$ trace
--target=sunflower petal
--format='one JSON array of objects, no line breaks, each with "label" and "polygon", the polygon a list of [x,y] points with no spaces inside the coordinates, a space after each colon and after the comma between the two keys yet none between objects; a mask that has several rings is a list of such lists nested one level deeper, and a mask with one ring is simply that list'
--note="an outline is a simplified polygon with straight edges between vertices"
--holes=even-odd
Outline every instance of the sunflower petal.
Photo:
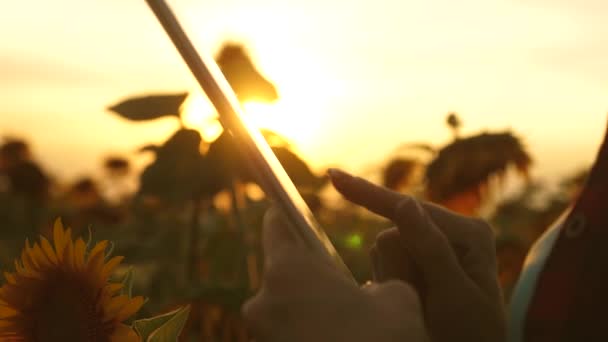
[{"label": "sunflower petal", "polygon": [[4,272],[4,276],[8,284],[16,285],[16,279],[14,273]]},{"label": "sunflower petal", "polygon": [[85,261],[85,255],[86,245],[83,239],[79,238],[76,242],[74,248],[74,262],[77,270],[82,270],[84,269]]},{"label": "sunflower petal", "polygon": [[109,241],[107,240],[103,240],[95,245],[90,252],[88,256],[88,260],[86,260],[90,263],[92,259],[96,258],[97,255],[101,254],[102,256],[102,261],[105,257],[104,252],[107,247],[109,243]]},{"label": "sunflower petal", "polygon": [[60,218],[57,218],[54,223],[53,236],[53,241],[55,246],[55,250],[57,255],[61,259],[62,254],[63,256],[64,249],[66,245],[67,240],[65,236],[65,233],[64,228],[62,222]]},{"label": "sunflower petal", "polygon": [[0,320],[4,320],[15,316],[19,314],[19,312],[13,308],[8,306],[0,306]]},{"label": "sunflower petal", "polygon": [[[64,232],[63,241],[64,244],[62,253],[57,252],[57,255],[59,262],[63,261],[66,265],[71,266],[73,263],[73,242],[71,236],[71,229],[69,228]],[[71,249],[72,250],[66,253],[67,249]],[[66,259],[66,256],[70,258],[71,259]]]},{"label": "sunflower petal", "polygon": [[0,341],[13,342],[22,342],[26,341],[24,337],[22,337],[22,335],[14,333],[15,332],[11,332],[4,334],[0,333]]},{"label": "sunflower petal", "polygon": [[144,297],[138,296],[129,300],[129,302],[125,305],[122,308],[117,314],[115,318],[118,322],[122,322],[135,314],[141,308],[144,303]]},{"label": "sunflower petal", "polygon": [[35,256],[33,252],[33,248],[30,244],[29,239],[26,239],[25,245],[24,247],[25,255],[26,255],[28,259],[28,263],[32,265],[34,269],[40,269],[40,263],[38,259]]},{"label": "sunflower petal", "polygon": [[125,295],[122,295],[111,298],[104,308],[104,320],[105,322],[113,320],[116,316],[122,309],[126,305],[129,303],[129,297]]},{"label": "sunflower petal", "polygon": [[42,275],[34,270],[26,267],[18,260],[15,260],[14,265],[15,263],[16,274],[21,277],[29,278],[42,279]]},{"label": "sunflower petal", "polygon": [[116,294],[117,292],[123,288],[123,284],[121,283],[110,283],[106,285],[104,289],[107,294],[112,295]]},{"label": "sunflower petal", "polygon": [[75,269],[75,268],[74,245],[72,241],[68,240],[64,249],[62,258],[59,260],[63,260],[63,265],[61,265],[65,268],[71,269]]},{"label": "sunflower petal", "polygon": [[123,256],[116,256],[112,258],[104,265],[103,269],[102,274],[104,280],[108,278],[112,273],[117,266],[121,263],[124,258]]},{"label": "sunflower petal", "polygon": [[32,272],[37,272],[38,270],[39,269],[30,256],[30,255],[26,249],[25,248],[22,252],[21,256],[21,260],[25,269],[29,270]]},{"label": "sunflower petal", "polygon": [[[94,279],[96,284],[102,284],[107,280],[103,276],[103,272],[105,256],[102,249],[97,249],[93,255],[93,251],[89,256],[87,267],[87,271]],[[94,247],[94,249],[98,247],[98,245]],[[107,246],[107,241],[105,245]]]},{"label": "sunflower petal", "polygon": [[49,268],[53,265],[42,249],[38,243],[34,243],[30,251],[30,255],[33,260],[35,260],[41,271],[47,270]]},{"label": "sunflower petal", "polygon": [[8,320],[0,320],[0,333],[7,332],[12,332],[13,328],[16,326],[15,322]]},{"label": "sunflower petal", "polygon": [[57,264],[58,262],[57,256],[53,250],[52,246],[49,242],[45,237],[41,236],[41,242],[40,240],[42,250],[46,256],[52,264]]},{"label": "sunflower petal", "polygon": [[21,308],[25,307],[29,297],[28,293],[26,291],[22,291],[19,287],[9,284],[5,284],[0,290],[0,300],[6,304],[3,306],[10,306],[16,308]]}]

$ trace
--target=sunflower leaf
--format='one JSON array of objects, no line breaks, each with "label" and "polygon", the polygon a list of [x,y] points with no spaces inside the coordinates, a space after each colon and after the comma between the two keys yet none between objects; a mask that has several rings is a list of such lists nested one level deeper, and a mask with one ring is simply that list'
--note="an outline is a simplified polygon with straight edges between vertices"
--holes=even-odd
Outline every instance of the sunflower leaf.
[{"label": "sunflower leaf", "polygon": [[142,341],[153,342],[173,342],[177,341],[180,333],[184,326],[190,311],[190,306],[183,307],[168,313],[145,319],[141,319],[134,322],[133,326],[141,338]]},{"label": "sunflower leaf", "polygon": [[121,291],[123,295],[127,295],[130,299],[132,296],[132,290],[134,278],[134,271],[133,267],[130,267],[123,277],[122,281],[120,282],[124,285],[123,286]]},{"label": "sunflower leaf", "polygon": [[137,320],[133,322],[133,326],[142,339],[142,341],[147,341],[148,337],[157,329],[170,320],[180,309],[164,314],[149,318]]},{"label": "sunflower leaf", "polygon": [[113,241],[109,241],[109,245],[110,245],[109,249],[105,254],[105,261],[107,261],[111,259],[115,248],[115,245]]},{"label": "sunflower leaf", "polygon": [[92,232],[92,226],[90,223],[87,228],[88,232],[88,238],[86,244],[86,251],[89,251],[93,241]]},{"label": "sunflower leaf", "polygon": [[129,98],[108,108],[111,111],[127,119],[134,121],[138,121],[151,120],[166,116],[180,116],[180,108],[189,93],[185,92],[183,93],[164,95],[153,95]]},{"label": "sunflower leaf", "polygon": [[188,318],[190,310],[189,305],[178,310],[178,312],[167,322],[157,329],[148,337],[147,342],[177,342],[180,334]]}]

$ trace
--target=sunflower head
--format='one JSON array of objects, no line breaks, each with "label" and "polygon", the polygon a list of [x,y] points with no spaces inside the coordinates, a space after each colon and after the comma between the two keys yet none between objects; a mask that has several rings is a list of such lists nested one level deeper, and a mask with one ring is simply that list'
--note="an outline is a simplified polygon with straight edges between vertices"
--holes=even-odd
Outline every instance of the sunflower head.
[{"label": "sunflower head", "polygon": [[54,224],[52,243],[42,236],[39,243],[30,244],[27,240],[20,257],[15,260],[15,273],[4,273],[7,282],[0,288],[0,341],[89,341],[93,342],[138,341],[137,334],[123,322],[137,312],[144,303],[144,298],[119,294],[123,284],[108,281],[111,273],[122,262],[123,256],[109,257],[106,252],[109,242],[102,241],[89,248],[82,238],[72,239],[70,229],[65,230],[59,219]]}]

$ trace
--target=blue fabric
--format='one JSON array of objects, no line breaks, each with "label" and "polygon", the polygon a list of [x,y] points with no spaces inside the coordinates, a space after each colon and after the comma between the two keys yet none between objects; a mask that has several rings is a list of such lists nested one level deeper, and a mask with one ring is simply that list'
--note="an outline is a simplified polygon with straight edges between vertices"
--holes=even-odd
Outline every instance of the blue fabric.
[{"label": "blue fabric", "polygon": [[524,342],[524,332],[525,322],[528,306],[533,296],[535,290],[539,275],[543,268],[547,259],[550,254],[563,226],[564,221],[570,211],[568,210],[557,220],[555,224],[542,235],[531,248],[525,261],[524,267],[513,292],[509,308],[509,327],[508,342]]}]

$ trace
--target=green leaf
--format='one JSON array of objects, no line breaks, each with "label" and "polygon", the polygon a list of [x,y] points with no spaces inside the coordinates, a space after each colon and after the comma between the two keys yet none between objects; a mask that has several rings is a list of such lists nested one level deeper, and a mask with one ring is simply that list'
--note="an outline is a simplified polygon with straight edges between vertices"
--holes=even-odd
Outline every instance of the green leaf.
[{"label": "green leaf", "polygon": [[226,182],[222,180],[224,174],[219,169],[217,165],[210,165],[208,159],[201,154],[200,147],[202,139],[198,131],[189,129],[180,129],[161,146],[155,152],[156,160],[145,168],[140,177],[140,187],[138,195],[143,196],[153,196],[159,198],[163,203],[183,206],[184,203],[201,196],[211,196],[220,191]]},{"label": "green leaf", "polygon": [[150,318],[138,320],[133,323],[134,328],[143,341],[152,342],[176,342],[188,317],[190,310],[190,306],[186,306],[171,312]]},{"label": "green leaf", "polygon": [[165,116],[174,116],[179,117],[180,113],[180,108],[189,93],[185,92],[183,93],[164,95],[153,95],[129,98],[114,105],[108,108],[109,110],[114,112],[127,119],[134,121],[140,121],[156,119]]},{"label": "green leaf", "polygon": [[123,285],[123,287],[121,291],[123,295],[128,295],[129,298],[133,297],[132,296],[132,291],[134,276],[134,270],[131,266],[125,274],[121,282]]},{"label": "green leaf", "polygon": [[316,191],[326,184],[327,180],[327,177],[316,175],[305,161],[290,149],[282,146],[272,147],[272,149],[277,158],[289,176],[297,187],[301,190],[309,190]]}]

